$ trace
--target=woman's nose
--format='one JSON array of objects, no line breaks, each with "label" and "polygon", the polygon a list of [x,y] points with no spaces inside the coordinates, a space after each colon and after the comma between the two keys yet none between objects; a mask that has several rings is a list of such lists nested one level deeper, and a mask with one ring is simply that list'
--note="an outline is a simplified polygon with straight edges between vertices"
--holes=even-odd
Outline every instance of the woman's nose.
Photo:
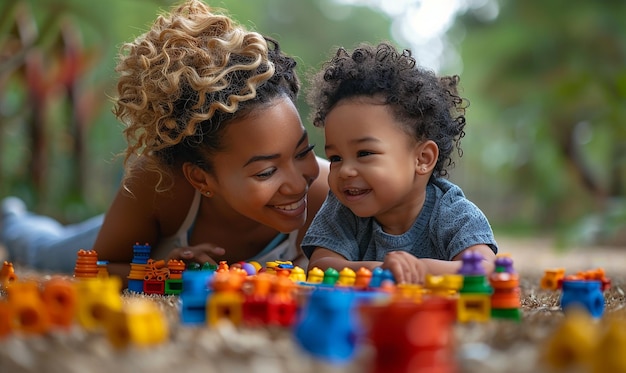
[{"label": "woman's nose", "polygon": [[295,195],[300,194],[306,191],[314,179],[313,177],[303,170],[297,167],[292,167],[286,176],[280,189],[282,194],[289,195]]}]

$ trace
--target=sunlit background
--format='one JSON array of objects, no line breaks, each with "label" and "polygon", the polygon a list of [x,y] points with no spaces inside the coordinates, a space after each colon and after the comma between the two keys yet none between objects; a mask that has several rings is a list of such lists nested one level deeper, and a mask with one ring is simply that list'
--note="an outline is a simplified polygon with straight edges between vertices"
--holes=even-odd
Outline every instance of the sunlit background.
[{"label": "sunlit background", "polygon": [[[596,244],[626,247],[626,21],[626,2],[619,0],[588,2],[521,0],[254,0],[206,1],[210,5],[220,7],[249,28],[279,39],[284,50],[297,57],[305,91],[307,78],[337,46],[352,47],[359,43],[389,40],[401,47],[411,49],[418,62],[442,74],[460,74],[463,94],[470,101],[462,158],[457,158],[450,176],[488,216],[498,236],[551,235],[564,247]],[[121,127],[112,114],[110,97],[114,95],[116,54],[121,44],[144,32],[158,13],[176,3],[169,0],[4,0],[0,6],[0,196],[19,195],[32,209],[70,223],[106,211],[122,175],[120,160],[113,156],[124,149]],[[307,107],[302,99],[298,107],[320,150],[323,141],[320,130],[310,127]]]}]

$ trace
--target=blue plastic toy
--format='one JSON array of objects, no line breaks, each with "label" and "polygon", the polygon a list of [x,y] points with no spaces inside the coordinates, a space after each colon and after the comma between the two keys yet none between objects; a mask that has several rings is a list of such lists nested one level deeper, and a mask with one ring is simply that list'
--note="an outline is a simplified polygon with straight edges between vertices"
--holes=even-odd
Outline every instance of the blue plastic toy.
[{"label": "blue plastic toy", "polygon": [[295,327],[294,336],[304,350],[316,357],[332,363],[341,363],[346,362],[352,358],[356,349],[360,326],[354,307],[355,303],[355,295],[353,290],[345,289],[339,289],[317,288],[312,292],[308,301],[303,310],[300,318]]},{"label": "blue plastic toy", "polygon": [[604,296],[601,287],[602,283],[600,281],[588,280],[564,280],[562,283],[561,308],[565,311],[570,307],[576,305],[585,309],[590,313],[592,317],[598,318],[601,317],[604,311]]}]

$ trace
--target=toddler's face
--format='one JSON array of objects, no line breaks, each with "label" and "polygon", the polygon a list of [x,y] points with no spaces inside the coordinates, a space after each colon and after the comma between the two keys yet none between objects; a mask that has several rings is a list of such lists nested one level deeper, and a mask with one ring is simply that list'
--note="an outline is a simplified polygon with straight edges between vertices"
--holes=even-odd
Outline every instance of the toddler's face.
[{"label": "toddler's face", "polygon": [[391,216],[402,217],[424,190],[416,181],[417,153],[418,144],[405,132],[394,118],[386,105],[363,99],[341,101],[328,115],[325,122],[326,156],[331,163],[329,179],[330,188],[340,201],[357,215],[363,217],[376,217],[379,222],[387,220]]}]

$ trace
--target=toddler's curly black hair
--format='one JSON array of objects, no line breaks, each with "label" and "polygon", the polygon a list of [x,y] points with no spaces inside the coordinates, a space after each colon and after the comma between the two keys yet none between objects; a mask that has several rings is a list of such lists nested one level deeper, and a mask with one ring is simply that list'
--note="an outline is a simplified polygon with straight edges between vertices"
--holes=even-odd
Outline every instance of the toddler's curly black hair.
[{"label": "toddler's curly black hair", "polygon": [[384,42],[377,45],[361,44],[351,52],[339,47],[337,52],[311,80],[311,86],[307,98],[312,108],[312,122],[317,127],[323,127],[328,113],[342,100],[361,96],[378,97],[391,107],[394,116],[416,140],[430,139],[438,145],[439,155],[433,174],[437,176],[447,176],[447,166],[452,165],[451,153],[455,147],[461,157],[460,139],[465,136],[465,109],[469,102],[458,95],[457,87],[460,79],[457,75],[439,77],[430,71],[418,66],[410,51],[405,49],[401,53],[390,43]]}]

